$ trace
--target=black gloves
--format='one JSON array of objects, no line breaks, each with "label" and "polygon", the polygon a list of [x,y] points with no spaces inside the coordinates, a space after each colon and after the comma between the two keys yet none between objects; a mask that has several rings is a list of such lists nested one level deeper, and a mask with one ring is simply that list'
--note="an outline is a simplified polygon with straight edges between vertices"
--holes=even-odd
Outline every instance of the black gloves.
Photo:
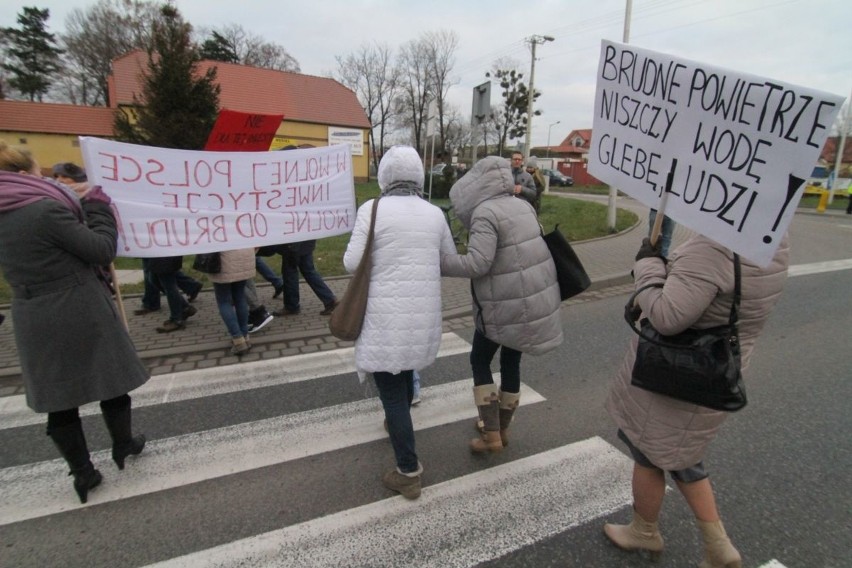
[{"label": "black gloves", "polygon": [[632,323],[639,320],[642,311],[638,304],[628,303],[624,309],[624,316],[627,321]]},{"label": "black gloves", "polygon": [[665,262],[665,258],[662,256],[659,241],[656,245],[652,245],[649,238],[644,238],[635,258],[636,261],[646,258],[651,258],[655,257],[659,258]]}]

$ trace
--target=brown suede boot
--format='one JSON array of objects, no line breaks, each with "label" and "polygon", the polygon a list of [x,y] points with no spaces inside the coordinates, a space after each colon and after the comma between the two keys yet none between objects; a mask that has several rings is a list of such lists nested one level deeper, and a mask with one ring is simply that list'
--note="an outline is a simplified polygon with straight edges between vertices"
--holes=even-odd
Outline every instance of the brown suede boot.
[{"label": "brown suede boot", "polygon": [[233,338],[232,341],[231,355],[242,356],[250,350],[250,345],[247,341],[245,337],[241,337],[237,338]]},{"label": "brown suede boot", "polygon": [[499,397],[495,384],[473,386],[474,397],[480,418],[484,424],[484,430],[479,438],[471,439],[470,446],[471,451],[475,453],[496,452],[502,451],[503,446],[500,434]]},{"label": "brown suede boot", "polygon": [[423,471],[423,465],[418,462],[418,467],[417,471],[409,473],[403,473],[397,468],[387,471],[382,477],[383,484],[386,488],[399,493],[404,497],[411,500],[419,498],[421,494],[421,475]]},{"label": "brown suede boot", "polygon": [[500,390],[499,421],[500,419],[500,435],[503,447],[508,446],[509,441],[508,434],[508,430],[516,410],[519,405],[520,397],[520,393],[508,393]]},{"label": "brown suede boot", "polygon": [[701,532],[702,539],[704,546],[704,557],[699,568],[741,568],[742,564],[741,555],[732,544],[720,520],[712,522],[696,521]]},{"label": "brown suede boot", "polygon": [[658,561],[664,547],[663,540],[659,532],[657,522],[649,522],[643,519],[639,514],[634,511],[631,523],[627,525],[604,524],[604,533],[615,545],[624,550],[647,550],[651,561]]}]

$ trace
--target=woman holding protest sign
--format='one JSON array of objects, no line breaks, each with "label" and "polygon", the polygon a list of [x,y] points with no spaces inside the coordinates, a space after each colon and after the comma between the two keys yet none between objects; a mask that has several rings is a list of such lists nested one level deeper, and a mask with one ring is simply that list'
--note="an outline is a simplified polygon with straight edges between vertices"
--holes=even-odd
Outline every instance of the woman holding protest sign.
[{"label": "woman holding protest sign", "polygon": [[15,337],[20,359],[27,403],[34,411],[47,413],[47,432],[70,468],[74,487],[82,504],[87,501],[88,492],[100,484],[103,476],[92,464],[77,407],[98,400],[112,440],[112,459],[123,470],[126,457],[141,453],[145,443],[144,435],[133,436],[131,426],[131,399],[127,393],[146,382],[150,376],[137,354],[107,287],[99,278],[97,268],[110,264],[115,257],[118,233],[109,198],[99,187],[90,188],[80,200],[68,187],[40,176],[38,166],[31,156],[0,141],[0,267],[11,287]]},{"label": "woman holding protest sign", "polygon": [[[606,408],[618,427],[618,436],[626,445],[634,460],[632,483],[634,504],[632,521],[627,525],[605,524],[604,533],[616,546],[628,550],[644,550],[657,557],[663,550],[663,541],[657,523],[666,489],[664,474],[668,472],[694,514],[701,533],[704,549],[702,568],[735,568],[741,566],[740,554],[730,541],[721,522],[714,495],[703,461],[708,446],[728,414],[647,391],[630,384],[638,345],[635,338],[628,349],[606,402]],[[650,284],[662,284],[638,293],[632,317],[638,319],[639,310],[662,335],[674,335],[689,328],[702,329],[728,324],[735,293],[735,260],[732,251],[701,235],[696,235],[674,250],[667,265],[659,247],[646,238],[637,254],[633,271],[637,290]],[[768,266],[762,268],[741,258],[741,294],[738,323],[742,371],[748,367],[755,343],[782,291],[786,278],[789,259],[788,241],[785,236]]]}]

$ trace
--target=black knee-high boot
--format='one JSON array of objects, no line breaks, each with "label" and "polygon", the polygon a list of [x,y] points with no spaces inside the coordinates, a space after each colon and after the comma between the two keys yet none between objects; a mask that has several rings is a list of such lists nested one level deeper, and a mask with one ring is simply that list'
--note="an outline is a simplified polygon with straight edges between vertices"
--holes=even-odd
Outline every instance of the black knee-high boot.
[{"label": "black knee-high boot", "polygon": [[116,399],[101,402],[102,414],[113,442],[112,451],[112,458],[120,470],[124,470],[125,460],[128,456],[141,454],[147,440],[144,435],[133,436],[131,424],[131,402],[129,396],[125,395]]},{"label": "black knee-high boot", "polygon": [[86,503],[89,490],[99,485],[102,481],[102,477],[99,471],[95,469],[91,461],[81,423],[78,418],[77,421],[54,427],[49,427],[48,434],[71,469],[69,474],[74,476],[74,487],[82,504]]}]

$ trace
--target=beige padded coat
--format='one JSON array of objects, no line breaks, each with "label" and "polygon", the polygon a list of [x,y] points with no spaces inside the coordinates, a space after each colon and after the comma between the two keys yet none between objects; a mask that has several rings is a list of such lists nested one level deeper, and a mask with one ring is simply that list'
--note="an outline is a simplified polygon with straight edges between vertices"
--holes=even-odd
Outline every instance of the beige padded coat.
[{"label": "beige padded coat", "polygon": [[255,263],[255,248],[232,250],[221,252],[221,271],[217,274],[212,274],[208,275],[211,282],[221,284],[237,282],[250,279],[254,277],[256,272]]},{"label": "beige padded coat", "polygon": [[[673,251],[668,267],[658,258],[648,258],[638,261],[634,267],[635,289],[651,283],[664,283],[664,287],[645,290],[636,298],[643,314],[662,334],[673,335],[690,327],[705,328],[727,324],[734,291],[734,272],[733,255],[730,250],[698,234]],[[708,444],[713,440],[727,413],[712,410],[633,387],[630,382],[638,340],[633,337],[605,404],[616,425],[656,466],[669,471],[690,467],[702,461]],[[769,265],[761,268],[741,258],[742,273],[741,284],[742,295],[739,313],[739,335],[742,348],[742,369],[747,370],[756,340],[779,297],[786,279],[789,260],[788,241],[786,235]]]}]

